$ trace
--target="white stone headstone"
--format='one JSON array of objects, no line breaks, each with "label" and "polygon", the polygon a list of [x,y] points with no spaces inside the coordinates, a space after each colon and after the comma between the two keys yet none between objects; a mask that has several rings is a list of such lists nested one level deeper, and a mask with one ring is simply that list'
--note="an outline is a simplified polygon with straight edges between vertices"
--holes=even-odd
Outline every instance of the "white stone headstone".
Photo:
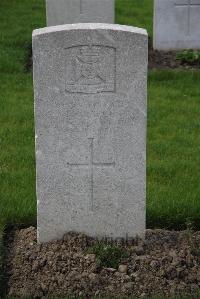
[{"label": "white stone headstone", "polygon": [[169,50],[192,49],[200,49],[200,0],[154,0],[154,48],[160,50]]},{"label": "white stone headstone", "polygon": [[115,0],[46,0],[47,26],[52,26],[65,24],[80,23],[114,23],[115,15]]},{"label": "white stone headstone", "polygon": [[37,29],[33,33],[34,90],[35,96],[36,152],[37,174],[38,228],[38,242],[43,242],[61,238],[68,231],[82,232],[94,237],[126,238],[127,237],[144,236],[145,226],[146,155],[146,110],[147,78],[147,49],[148,40],[146,30],[127,26],[99,24],[74,24]]}]

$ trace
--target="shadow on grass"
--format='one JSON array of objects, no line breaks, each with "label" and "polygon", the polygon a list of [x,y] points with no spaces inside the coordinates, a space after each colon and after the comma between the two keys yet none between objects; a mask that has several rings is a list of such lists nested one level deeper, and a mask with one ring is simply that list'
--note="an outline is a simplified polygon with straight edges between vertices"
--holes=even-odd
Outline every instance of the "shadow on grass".
[{"label": "shadow on grass", "polygon": [[25,48],[26,48],[26,52],[25,67],[25,72],[32,72],[33,66],[32,51],[32,43],[28,43]]}]

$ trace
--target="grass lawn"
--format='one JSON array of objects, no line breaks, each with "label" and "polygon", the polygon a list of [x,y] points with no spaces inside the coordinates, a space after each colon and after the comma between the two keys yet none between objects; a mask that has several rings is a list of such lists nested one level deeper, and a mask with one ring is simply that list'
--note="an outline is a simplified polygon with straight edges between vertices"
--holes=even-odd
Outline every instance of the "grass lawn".
[{"label": "grass lawn", "polygon": [[148,100],[148,143],[147,184],[147,220],[148,226],[154,227],[181,228],[188,222],[192,222],[196,228],[200,229],[200,185],[199,181],[200,165],[200,91],[199,87],[200,77],[200,71],[155,71],[150,73],[149,79]]},{"label": "grass lawn", "polygon": [[[192,221],[195,227],[199,229],[200,209],[200,187],[198,175],[200,170],[199,159],[200,140],[199,136],[200,128],[199,114],[200,104],[199,89],[200,71],[168,71],[151,71],[149,75],[148,106],[148,150],[147,177],[148,181],[147,196],[147,222],[149,227],[165,227],[176,228],[183,227],[187,221]],[[32,74],[26,71],[26,63],[29,49],[31,45],[31,35],[32,29],[45,26],[45,8],[44,1],[24,0],[16,4],[15,0],[0,0],[0,45],[1,49],[0,70],[0,97],[1,101],[0,120],[1,124],[0,131],[0,224],[22,222],[28,223],[35,222],[36,214],[35,175],[34,140],[33,102],[32,79]],[[116,18],[118,23],[146,27],[152,37],[152,13],[153,9],[152,0],[116,0]]]},{"label": "grass lawn", "polygon": [[[199,228],[200,210],[200,186],[198,176],[200,168],[199,161],[200,140],[199,136],[200,128],[199,116],[200,102],[199,91],[200,71],[180,71],[151,71],[149,75],[148,106],[148,155],[147,172],[148,176],[147,201],[147,222],[150,227],[168,227],[172,228],[183,227],[187,221],[192,221],[197,228]],[[0,131],[0,224],[19,222],[30,223],[36,221],[35,173],[33,104],[32,74],[26,71],[26,64],[28,53],[31,43],[31,35],[32,29],[45,26],[45,8],[44,1],[25,0],[21,1],[16,5],[15,0],[0,0],[0,45],[1,49],[0,70],[0,97],[1,101],[0,120],[1,124]],[[152,14],[153,6],[151,0],[117,0],[116,7],[117,23],[146,27],[152,36]]]},{"label": "grass lawn", "polygon": [[[200,164],[199,154],[200,150],[200,98],[199,93],[200,71],[186,71],[165,70],[161,71],[151,71],[149,75],[148,98],[148,150],[147,173],[147,227],[183,228],[188,221],[192,222],[195,228],[200,228],[200,186],[199,182]],[[26,70],[26,63],[31,43],[31,33],[33,29],[45,26],[45,0],[24,0],[20,1],[12,0],[0,0],[0,7],[0,125],[0,236],[6,223],[17,223],[21,222],[29,224],[36,221],[35,169],[34,146],[33,92],[32,88],[32,74]],[[152,0],[116,0],[116,22],[141,27],[146,27],[152,38],[152,13],[153,9]]]},{"label": "grass lawn", "polygon": [[116,4],[116,23],[138,27],[146,28],[150,37],[152,38],[153,32],[153,0],[115,0]]}]

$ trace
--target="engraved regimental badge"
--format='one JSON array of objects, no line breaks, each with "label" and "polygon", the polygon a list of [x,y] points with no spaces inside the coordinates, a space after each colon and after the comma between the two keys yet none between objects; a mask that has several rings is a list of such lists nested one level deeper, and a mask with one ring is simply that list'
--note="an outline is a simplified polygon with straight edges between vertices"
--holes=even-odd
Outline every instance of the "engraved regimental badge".
[{"label": "engraved regimental badge", "polygon": [[112,47],[95,45],[85,45],[83,46],[77,46],[71,47],[66,49],[66,92],[75,93],[91,93],[111,92],[115,92],[116,62],[116,49]]}]

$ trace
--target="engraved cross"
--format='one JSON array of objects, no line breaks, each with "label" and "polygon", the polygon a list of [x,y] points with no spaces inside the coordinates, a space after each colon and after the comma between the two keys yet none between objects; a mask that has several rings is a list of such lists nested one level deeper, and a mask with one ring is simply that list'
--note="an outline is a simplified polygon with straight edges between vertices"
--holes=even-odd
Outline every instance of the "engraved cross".
[{"label": "engraved cross", "polygon": [[192,3],[192,0],[187,0],[185,1],[183,2],[185,3],[179,3],[175,2],[175,7],[182,7],[187,9],[187,35],[190,35],[191,19],[191,8],[194,7],[200,7],[200,3]]},{"label": "engraved cross", "polygon": [[93,211],[94,205],[94,173],[95,167],[113,167],[115,166],[115,162],[108,163],[100,162],[94,162],[94,138],[88,138],[89,142],[90,156],[89,162],[87,163],[67,163],[67,165],[75,167],[88,167],[90,171],[90,184],[91,192],[90,201],[90,205],[91,211]]}]

